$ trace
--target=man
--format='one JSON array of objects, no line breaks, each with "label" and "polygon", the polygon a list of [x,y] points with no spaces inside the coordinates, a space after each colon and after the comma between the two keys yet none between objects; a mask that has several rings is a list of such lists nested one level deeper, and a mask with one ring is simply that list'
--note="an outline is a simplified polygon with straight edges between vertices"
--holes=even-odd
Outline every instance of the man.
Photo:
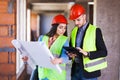
[{"label": "man", "polygon": [[86,12],[84,7],[78,4],[74,4],[71,8],[70,10],[70,14],[69,19],[74,21],[75,25],[75,26],[71,33],[70,42],[70,46],[75,47],[80,51],[79,55],[73,54],[71,52],[67,54],[72,58],[73,58],[72,71],[71,76],[71,80],[97,80],[97,76],[98,78],[101,74],[100,70],[107,67],[107,63],[105,59],[105,58],[107,55],[107,51],[104,41],[102,37],[102,33],[100,29],[95,26],[94,26],[86,21]]}]

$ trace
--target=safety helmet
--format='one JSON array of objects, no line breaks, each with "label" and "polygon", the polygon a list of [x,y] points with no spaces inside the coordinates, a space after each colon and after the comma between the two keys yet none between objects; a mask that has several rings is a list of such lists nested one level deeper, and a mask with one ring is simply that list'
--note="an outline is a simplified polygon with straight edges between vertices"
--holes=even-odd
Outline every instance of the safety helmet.
[{"label": "safety helmet", "polygon": [[69,19],[72,20],[76,19],[77,18],[81,15],[85,13],[86,12],[84,7],[78,4],[74,4],[71,8],[70,10],[70,14]]},{"label": "safety helmet", "polygon": [[52,24],[63,23],[67,24],[67,20],[63,15],[59,14],[55,16],[52,21]]}]

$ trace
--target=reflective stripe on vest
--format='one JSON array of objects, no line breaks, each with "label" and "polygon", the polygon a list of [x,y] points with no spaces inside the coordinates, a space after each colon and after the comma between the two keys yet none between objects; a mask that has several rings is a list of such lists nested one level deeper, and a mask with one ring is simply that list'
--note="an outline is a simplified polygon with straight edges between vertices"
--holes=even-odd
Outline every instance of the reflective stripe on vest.
[{"label": "reflective stripe on vest", "polygon": [[101,60],[94,62],[86,64],[85,65],[84,67],[87,68],[87,67],[91,67],[97,65],[106,61],[105,58],[102,58]]},{"label": "reflective stripe on vest", "polygon": [[[56,70],[45,68],[39,68],[41,67],[38,68],[39,78],[41,79],[48,78],[50,80],[66,80],[66,75],[65,64],[60,64],[61,70],[62,68],[62,73],[57,72]],[[50,50],[53,55],[53,56],[58,57],[60,57],[62,49],[63,46],[67,39],[67,37],[65,36],[59,36],[52,45],[51,44]],[[48,45],[48,41],[49,37],[47,36],[43,36],[42,42],[43,40],[46,44],[47,45]]]},{"label": "reflective stripe on vest", "polygon": [[[85,36],[83,42],[83,50],[87,51],[88,52],[92,51],[96,51],[96,27],[90,24],[86,31]],[[104,57],[91,60],[90,61],[89,57],[84,57],[83,55],[83,60],[84,68],[86,71],[91,72],[102,69],[107,67],[107,63]],[[73,47],[75,46],[75,41],[74,39],[76,38],[76,35],[72,34],[72,35],[71,39],[73,37],[72,41],[73,41],[74,41],[74,42],[72,42]],[[77,32],[76,30],[78,29],[76,27],[75,30],[74,29],[72,30]],[[76,32],[71,32],[74,33]]]}]

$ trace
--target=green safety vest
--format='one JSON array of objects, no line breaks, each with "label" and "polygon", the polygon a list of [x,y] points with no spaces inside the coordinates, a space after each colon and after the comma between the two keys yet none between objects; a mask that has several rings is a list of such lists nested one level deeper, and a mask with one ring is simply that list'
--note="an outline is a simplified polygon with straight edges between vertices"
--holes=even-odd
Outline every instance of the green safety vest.
[{"label": "green safety vest", "polygon": [[[96,27],[90,24],[87,30],[86,31],[83,42],[83,47],[82,47],[84,51],[90,52],[91,51],[96,51],[97,50],[96,47]],[[95,71],[100,70],[107,67],[107,60],[106,62],[105,57],[98,58],[96,59],[90,60],[89,57],[87,57],[83,56],[83,60],[84,68],[86,71],[91,72]],[[79,27],[75,27],[72,31],[71,36],[71,44],[74,48],[75,46],[76,40],[76,36],[78,28]]]},{"label": "green safety vest", "polygon": [[[62,72],[60,73],[57,71],[53,69],[44,68],[40,68],[39,66],[38,70],[38,77],[41,79],[48,78],[50,80],[66,80],[66,73],[65,68],[65,64],[60,64],[60,66],[62,70]],[[55,56],[59,57],[61,54],[62,48],[67,39],[67,37],[65,36],[59,36],[52,45],[51,44],[50,50],[53,55],[54,56]],[[43,41],[47,44],[45,45],[48,45],[48,41],[49,37],[47,36],[43,36],[42,41]]]}]

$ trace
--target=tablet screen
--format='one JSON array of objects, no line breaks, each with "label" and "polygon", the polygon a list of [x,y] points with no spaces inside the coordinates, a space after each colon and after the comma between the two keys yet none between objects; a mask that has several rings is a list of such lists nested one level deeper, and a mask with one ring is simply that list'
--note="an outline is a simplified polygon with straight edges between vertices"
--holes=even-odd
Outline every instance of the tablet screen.
[{"label": "tablet screen", "polygon": [[74,47],[62,47],[69,52],[73,52],[71,53],[76,54],[80,53],[79,50]]}]

